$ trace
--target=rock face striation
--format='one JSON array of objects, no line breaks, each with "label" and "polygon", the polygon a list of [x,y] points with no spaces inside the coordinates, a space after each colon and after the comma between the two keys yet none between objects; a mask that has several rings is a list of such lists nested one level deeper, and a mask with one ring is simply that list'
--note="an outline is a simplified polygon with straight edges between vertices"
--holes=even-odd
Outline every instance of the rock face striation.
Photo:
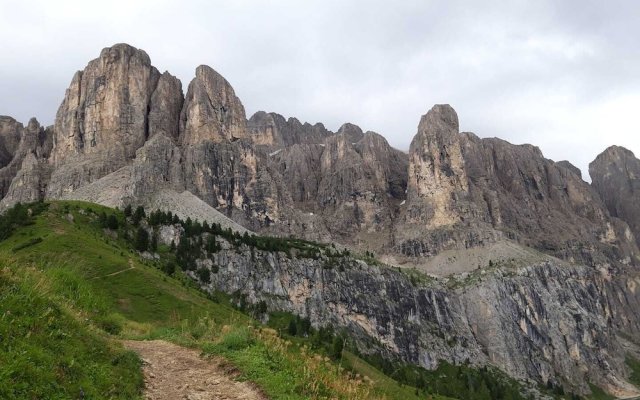
[{"label": "rock face striation", "polygon": [[[265,255],[260,263],[231,257],[215,261],[221,266],[232,262],[242,267],[222,271],[212,284],[224,291],[242,291],[254,299],[271,299],[271,306],[310,316],[318,324],[335,323],[361,336],[378,339],[381,353],[430,368],[440,359],[494,364],[516,377],[562,382],[586,392],[585,378],[612,390],[629,391],[618,333],[638,339],[640,332],[636,314],[640,235],[640,163],[630,151],[615,146],[606,150],[589,166],[593,184],[582,181],[581,172],[567,161],[546,160],[538,148],[459,132],[458,115],[450,105],[436,105],[422,117],[408,154],[392,148],[382,136],[347,123],[336,132],[273,113],[257,112],[247,120],[243,106],[229,82],[208,66],[198,66],[184,96],[181,81],[167,72],[160,74],[144,51],[122,43],[106,49],[73,77],[52,127],[44,128],[33,118],[26,127],[8,116],[0,118],[0,210],[18,202],[60,198],[87,200],[113,206],[136,204],[179,210],[182,215],[222,222],[233,229],[335,242],[361,252],[375,252],[383,261],[457,279],[477,273],[481,277],[462,289],[441,284],[424,288],[409,287],[403,274],[362,265],[346,273],[325,271],[318,263],[299,265]],[[511,265],[510,271],[482,275],[489,265]]]}]

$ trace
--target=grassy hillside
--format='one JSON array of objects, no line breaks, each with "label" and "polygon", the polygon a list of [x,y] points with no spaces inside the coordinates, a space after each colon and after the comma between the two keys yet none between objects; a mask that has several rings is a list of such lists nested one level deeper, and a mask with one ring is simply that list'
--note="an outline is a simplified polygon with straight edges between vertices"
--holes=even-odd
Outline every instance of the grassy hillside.
[{"label": "grassy hillside", "polygon": [[[414,388],[402,386],[348,352],[343,366],[321,352],[317,354],[303,339],[294,341],[279,336],[275,330],[263,326],[222,301],[213,301],[189,284],[189,280],[178,270],[168,277],[161,269],[162,263],[144,260],[131,248],[135,239],[124,238],[132,228],[121,212],[82,202],[55,202],[50,204],[24,206],[0,220],[0,292],[2,308],[0,315],[0,398],[78,398],[83,391],[87,398],[139,398],[142,383],[139,362],[134,354],[123,350],[117,339],[163,338],[184,345],[201,348],[203,352],[222,355],[235,364],[242,373],[241,378],[255,381],[273,399],[339,398],[344,399],[419,399]],[[112,228],[103,230],[105,216]],[[159,249],[168,257],[167,249]]]}]

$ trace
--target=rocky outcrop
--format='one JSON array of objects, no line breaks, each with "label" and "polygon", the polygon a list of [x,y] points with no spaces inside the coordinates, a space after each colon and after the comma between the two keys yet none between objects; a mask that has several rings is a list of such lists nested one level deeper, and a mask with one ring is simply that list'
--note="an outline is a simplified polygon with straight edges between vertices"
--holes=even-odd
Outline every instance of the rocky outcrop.
[{"label": "rocky outcrop", "polygon": [[[364,132],[354,124],[345,124],[334,134],[320,124],[312,125],[271,113],[258,112],[247,122],[244,108],[228,81],[208,66],[199,66],[184,98],[179,80],[168,73],[160,74],[144,51],[121,43],[105,50],[82,71],[75,74],[48,135],[53,137],[52,149],[25,142],[26,150],[18,151],[22,133],[16,121],[0,119],[0,192],[8,205],[20,199],[85,197],[139,203],[160,190],[189,191],[211,206],[253,230],[339,242],[367,250],[374,249],[399,261],[420,265],[424,259],[453,249],[482,247],[507,240],[538,249],[562,259],[594,265],[613,263],[634,264],[638,255],[632,234],[638,233],[637,209],[630,200],[624,207],[606,196],[614,191],[595,181],[599,194],[581,179],[579,170],[567,162],[555,163],[544,158],[538,148],[530,145],[515,146],[498,139],[481,139],[470,133],[459,133],[457,113],[448,105],[436,105],[421,120],[408,155],[391,148],[382,136]],[[98,187],[109,187],[108,196],[92,194]],[[18,173],[29,150],[34,154],[25,161],[23,174]],[[636,192],[630,191],[619,195],[634,198]],[[88,186],[109,175],[108,179],[92,187]]]},{"label": "rocky outcrop", "polygon": [[180,140],[183,145],[194,145],[204,142],[219,142],[235,140],[246,137],[246,120],[244,108],[228,81],[210,67],[203,64],[196,69],[196,77],[190,82],[180,118]]},{"label": "rocky outcrop", "polygon": [[76,73],[57,113],[55,122],[53,147],[50,162],[55,169],[47,190],[48,197],[59,197],[118,169],[135,157],[135,152],[144,145],[149,136],[149,111],[152,97],[161,75],[156,68],[151,65],[149,57],[145,52],[125,44],[120,44],[102,50],[100,57],[90,62],[84,70]]},{"label": "rocky outcrop", "polygon": [[26,127],[9,117],[0,117],[0,169],[0,210],[19,202],[28,202],[42,199],[50,171],[45,160],[51,151],[52,143],[52,133],[50,128],[44,129],[35,118],[31,119]]},{"label": "rocky outcrop", "polygon": [[640,247],[640,160],[630,151],[620,146],[611,146],[598,156],[589,166],[589,172],[592,179],[592,184],[603,200],[611,214],[625,221],[631,229]]},{"label": "rocky outcrop", "polygon": [[[272,156],[294,202],[296,208],[318,218],[326,228],[331,239],[369,249],[388,246],[390,242],[391,225],[399,203],[403,200],[405,195],[407,159],[405,154],[392,148],[382,136],[372,132],[364,133],[358,142],[352,142],[354,137],[343,132],[330,136],[320,145],[296,145],[286,148]],[[349,130],[361,133],[361,129],[351,125]]]},{"label": "rocky outcrop", "polygon": [[8,116],[0,116],[0,168],[4,167],[11,162],[18,148],[21,137],[21,133],[23,129],[22,124],[19,123],[14,119]]},{"label": "rocky outcrop", "polygon": [[250,140],[246,139],[247,131],[244,107],[236,96],[230,84],[220,75],[208,66],[199,66],[196,71],[196,76],[190,84],[181,114],[180,129],[180,141],[183,157],[182,165],[186,189],[236,221],[250,228],[268,226],[274,221],[280,219],[280,215],[291,202],[278,176],[271,170],[264,154],[256,151]]},{"label": "rocky outcrop", "polygon": [[52,164],[58,166],[77,156],[97,154],[109,156],[113,164],[120,166],[127,160],[133,158],[136,150],[142,146],[148,137],[149,122],[148,111],[152,95],[157,85],[160,75],[156,68],[151,65],[149,56],[143,51],[124,44],[119,44],[101,51],[100,57],[90,62],[84,70],[76,73],[57,113],[54,131],[54,146],[51,157]]},{"label": "rocky outcrop", "polygon": [[177,140],[180,127],[180,116],[184,101],[184,97],[180,80],[165,71],[160,77],[157,86],[152,95],[149,107],[148,121],[149,127],[149,139],[158,133]]},{"label": "rocky outcrop", "polygon": [[322,144],[327,137],[333,135],[333,132],[329,131],[320,123],[313,125],[306,123],[303,124],[295,118],[286,119],[282,116],[276,113],[267,113],[263,111],[259,111],[252,116],[247,123],[248,131],[251,139],[255,145],[268,151],[272,152],[298,144]]},{"label": "rocky outcrop", "polygon": [[363,139],[364,135],[363,131],[359,126],[349,123],[344,123],[339,129],[337,133],[339,135],[343,135],[346,141],[353,144]]},{"label": "rocky outcrop", "polygon": [[471,196],[474,204],[478,205],[479,217],[518,242],[544,251],[566,260],[593,265],[605,264],[611,262],[629,263],[638,251],[626,233],[627,228],[623,222],[611,217],[597,193],[572,170],[544,158],[538,148],[529,145],[515,146],[498,139],[481,139],[471,134],[464,134],[463,151]]},{"label": "rocky outcrop", "polygon": [[572,172],[577,176],[581,178],[582,178],[582,174],[581,170],[568,161],[567,160],[563,160],[556,163],[557,166],[564,168]]},{"label": "rocky outcrop", "polygon": [[[410,146],[407,191],[407,201],[403,214],[403,226],[410,227],[405,233],[412,234],[417,231],[433,230],[445,227],[452,227],[462,222],[467,215],[466,211],[462,211],[461,203],[467,201],[468,185],[461,148],[457,113],[448,105],[436,105],[421,119],[417,133]],[[412,240],[409,236],[402,239],[402,241]]]},{"label": "rocky outcrop", "polygon": [[282,219],[290,209],[291,201],[278,174],[267,163],[265,154],[256,151],[248,140],[217,142],[208,141],[184,149],[184,157],[183,164],[186,189],[246,227],[256,229],[269,226],[272,222]]},{"label": "rocky outcrop", "polygon": [[435,107],[423,117],[411,147],[407,200],[401,223],[396,226],[396,242],[402,254],[410,256],[430,256],[447,249],[481,246],[504,238],[544,251],[562,259],[594,265],[616,262],[624,264],[634,263],[638,254],[635,244],[629,238],[625,223],[611,216],[595,191],[580,178],[579,172],[574,168],[545,159],[538,148],[530,145],[516,146],[499,139],[481,139],[470,133],[458,134],[458,118],[452,108],[446,105]]}]

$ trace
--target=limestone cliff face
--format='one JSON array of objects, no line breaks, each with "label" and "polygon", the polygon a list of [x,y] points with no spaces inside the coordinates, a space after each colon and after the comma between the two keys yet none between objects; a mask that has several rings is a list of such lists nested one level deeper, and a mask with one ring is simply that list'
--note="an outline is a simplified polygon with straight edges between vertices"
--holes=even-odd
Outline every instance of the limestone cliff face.
[{"label": "limestone cliff face", "polygon": [[638,255],[636,245],[630,239],[625,222],[611,216],[598,195],[580,176],[579,170],[567,163],[556,163],[545,158],[537,147],[529,145],[516,146],[499,139],[481,139],[470,133],[458,133],[458,117],[450,106],[435,106],[421,121],[418,132],[411,145],[406,207],[396,228],[396,243],[401,254],[419,257],[433,255],[447,249],[480,246],[498,240],[510,240],[544,251],[562,259],[593,265],[605,264],[611,261],[627,264],[635,261]]},{"label": "limestone cliff face", "polygon": [[478,216],[477,205],[472,201],[462,148],[462,137],[459,133],[458,116],[450,105],[435,105],[420,121],[418,131],[411,144],[409,154],[407,193],[407,199],[395,228],[395,252],[410,257],[429,257],[451,248],[464,248],[480,246],[498,239],[502,236]]},{"label": "limestone cliff face", "polygon": [[472,134],[463,134],[462,139],[462,148],[471,199],[476,207],[476,217],[491,225],[516,241],[552,254],[563,259],[592,265],[606,263],[609,258],[624,263],[629,262],[631,256],[637,251],[625,232],[627,228],[622,221],[612,218],[596,192],[572,169],[544,158],[538,148],[530,145],[515,146],[499,139],[481,139]]},{"label": "limestone cliff face", "polygon": [[582,174],[581,170],[568,161],[567,160],[563,160],[556,163],[557,166],[564,168],[572,172],[577,176],[581,178],[582,178]]},{"label": "limestone cliff face", "polygon": [[[329,237],[344,243],[348,243],[370,249],[387,246],[390,241],[391,224],[399,204],[405,197],[407,159],[405,154],[392,148],[382,136],[372,132],[362,133],[361,129],[350,124],[351,132],[360,132],[359,136],[354,136],[341,129],[342,133],[329,136],[319,145],[296,145],[286,148],[272,156],[294,202],[295,207],[319,219],[326,228]],[[352,142],[356,137],[360,137],[359,142]]]},{"label": "limestone cliff face", "polygon": [[354,144],[358,142],[364,138],[364,134],[362,130],[359,126],[349,123],[345,123],[338,130],[337,134],[344,136],[346,141],[350,143]]},{"label": "limestone cliff face", "polygon": [[165,71],[160,77],[156,88],[153,93],[150,101],[148,117],[149,130],[148,137],[152,137],[157,134],[163,134],[168,137],[173,138],[177,140],[180,127],[180,116],[184,101],[184,97],[180,80]]},{"label": "limestone cliff face", "polygon": [[[585,378],[623,394],[627,389],[618,332],[638,338],[638,279],[640,227],[640,163],[629,150],[610,148],[591,164],[592,186],[582,180],[580,171],[569,163],[546,160],[538,148],[459,132],[457,113],[448,105],[435,105],[421,120],[408,155],[392,148],[382,136],[347,123],[336,132],[271,113],[258,112],[247,122],[245,112],[230,83],[208,66],[199,66],[184,97],[180,81],[168,73],[160,74],[143,51],[121,43],[105,50],[82,71],[75,74],[57,114],[54,127],[44,129],[33,119],[26,127],[9,117],[0,117],[0,210],[18,201],[52,198],[84,199],[109,205],[160,204],[166,209],[180,209],[181,215],[228,217],[254,231],[335,242],[362,250],[372,250],[394,262],[424,267],[436,257],[459,257],[458,251],[479,250],[507,243],[511,267],[490,270],[483,263],[429,285],[414,285],[399,271],[351,262],[345,271],[323,268],[322,260],[290,260],[281,255],[260,254],[257,263],[245,253],[221,252],[214,261],[221,267],[212,286],[230,292],[239,290],[257,301],[264,298],[271,306],[310,316],[317,325],[329,323],[346,327],[359,339],[363,350],[370,345],[387,355],[432,368],[438,359],[495,363],[514,376],[533,378],[543,382],[557,376],[586,391]],[[552,260],[533,267],[539,259]]]},{"label": "limestone cliff face", "polygon": [[433,369],[442,360],[459,363],[469,361],[475,365],[493,364],[514,377],[545,383],[551,381],[584,393],[589,393],[588,381],[621,396],[637,394],[639,390],[626,382],[625,349],[615,337],[618,329],[636,338],[640,321],[634,311],[640,304],[639,292],[626,289],[640,284],[637,271],[629,274],[600,269],[546,263],[520,268],[505,265],[446,280],[415,281],[394,268],[372,266],[346,257],[339,262],[340,266],[327,267],[327,260],[298,258],[246,248],[234,249],[224,243],[223,250],[199,262],[202,268],[219,267],[211,275],[211,283],[199,282],[204,289],[246,295],[250,303],[265,301],[271,309],[284,310],[310,318],[314,326],[331,326],[345,328],[363,353],[372,353]]},{"label": "limestone cliff face", "polygon": [[21,133],[23,129],[22,125],[14,119],[8,116],[0,116],[0,168],[4,167],[11,162],[17,150],[21,137]]},{"label": "limestone cliff face", "polygon": [[0,198],[0,210],[17,202],[26,202],[35,201],[42,198],[48,177],[49,171],[45,161],[51,151],[52,141],[52,133],[50,128],[44,129],[35,118],[31,119],[26,127],[9,117],[0,117]]},{"label": "limestone cliff face", "polygon": [[[229,82],[208,66],[200,66],[184,97],[180,81],[168,73],[160,74],[143,51],[121,43],[105,50],[82,71],[75,74],[57,114],[54,128],[27,135],[14,119],[0,119],[0,191],[5,205],[26,199],[70,197],[95,190],[87,186],[108,176],[119,200],[144,203],[147,197],[162,189],[187,190],[219,211],[252,229],[269,233],[302,235],[309,238],[339,242],[420,264],[427,258],[452,249],[473,248],[507,240],[544,251],[562,259],[596,265],[612,263],[633,264],[637,261],[638,208],[634,202],[615,199],[636,197],[633,157],[612,150],[605,167],[595,162],[596,172],[614,169],[594,177],[594,189],[580,179],[580,171],[566,162],[555,163],[544,158],[536,146],[515,146],[498,139],[481,139],[470,133],[458,133],[458,114],[448,105],[435,105],[421,120],[408,155],[391,148],[382,136],[364,132],[354,124],[345,124],[334,134],[320,124],[312,125],[271,113],[258,112],[247,122],[244,109]],[[630,189],[611,196],[619,187]],[[114,181],[126,179],[120,186]]]},{"label": "limestone cliff face", "polygon": [[205,142],[220,142],[233,140],[246,137],[246,120],[244,108],[228,81],[211,68],[205,65],[201,65],[196,70],[196,77],[190,82],[180,120],[180,135],[181,143],[188,145],[195,145]]},{"label": "limestone cliff face", "polygon": [[630,151],[620,146],[612,146],[599,155],[589,166],[589,171],[594,189],[598,192],[612,215],[625,221],[630,227],[640,247],[640,160]]},{"label": "limestone cliff face", "polygon": [[124,43],[103,50],[98,58],[90,62],[84,70],[75,74],[64,100],[57,113],[54,131],[54,146],[50,160],[55,166],[62,165],[66,160],[75,156],[93,154],[108,154],[117,163],[134,157],[135,151],[143,145],[148,136],[148,109],[152,95],[157,85],[160,75],[156,68],[151,65],[149,55]]},{"label": "limestone cliff face", "polygon": [[240,223],[252,228],[269,225],[274,221],[280,219],[282,213],[286,214],[290,204],[290,196],[283,190],[284,186],[279,177],[266,161],[266,155],[255,151],[251,143],[245,140],[218,142],[207,141],[184,149],[184,158],[183,165],[186,188],[206,202]]},{"label": "limestone cliff face", "polygon": [[448,105],[436,105],[427,114],[423,116],[418,127],[418,132],[411,144],[409,152],[409,166],[407,192],[407,212],[405,216],[406,222],[423,224],[425,229],[429,229],[455,225],[465,216],[456,211],[458,201],[460,197],[466,197],[468,190],[468,183],[461,148],[457,113]]},{"label": "limestone cliff face", "polygon": [[274,175],[266,161],[266,155],[258,152],[247,138],[247,131],[244,107],[236,96],[232,87],[224,78],[208,66],[199,66],[196,71],[196,76],[190,84],[181,113],[179,142],[182,148],[183,158],[182,165],[186,189],[230,217],[251,228],[270,225],[273,221],[278,220],[290,202],[288,195],[283,190],[278,176]]},{"label": "limestone cliff face", "polygon": [[57,113],[54,128],[53,150],[49,161],[55,169],[47,190],[47,196],[58,197],[104,176],[123,166],[134,157],[137,149],[143,146],[149,135],[149,110],[152,97],[161,75],[156,68],[151,65],[149,57],[145,52],[125,44],[119,44],[102,50],[100,57],[90,62],[84,70],[76,73]]}]

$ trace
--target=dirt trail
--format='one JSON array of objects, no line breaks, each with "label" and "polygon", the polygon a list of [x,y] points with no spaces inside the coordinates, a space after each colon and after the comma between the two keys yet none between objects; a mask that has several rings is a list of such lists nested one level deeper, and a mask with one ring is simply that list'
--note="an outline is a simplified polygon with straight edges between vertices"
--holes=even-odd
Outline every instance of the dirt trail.
[{"label": "dirt trail", "polygon": [[93,279],[98,279],[102,278],[115,276],[130,270],[135,269],[132,258],[128,260],[129,267],[125,269],[112,273],[102,276],[100,276],[92,278]]},{"label": "dirt trail", "polygon": [[233,380],[233,369],[226,365],[222,359],[216,358],[202,359],[198,351],[186,348],[160,340],[152,341],[123,341],[125,347],[138,353],[143,361],[143,370],[145,378],[145,398],[149,400],[173,400],[177,399],[196,400],[265,400],[266,398],[258,389],[248,382],[240,382]]}]

